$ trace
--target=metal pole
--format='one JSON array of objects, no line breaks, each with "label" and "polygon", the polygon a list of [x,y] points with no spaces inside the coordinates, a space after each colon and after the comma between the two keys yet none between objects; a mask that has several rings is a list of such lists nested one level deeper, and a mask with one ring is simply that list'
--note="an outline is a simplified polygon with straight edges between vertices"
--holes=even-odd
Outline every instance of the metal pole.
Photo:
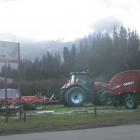
[{"label": "metal pole", "polygon": [[5,111],[5,122],[8,123],[8,107],[7,94],[7,65],[6,61],[4,66],[4,70],[5,84],[5,108],[6,106]]},{"label": "metal pole", "polygon": [[20,111],[20,116],[19,116],[21,120],[23,111],[21,99],[22,96],[21,91],[21,82],[20,69],[20,45],[18,42],[18,66],[17,70],[18,78],[18,85],[19,93],[19,97]]}]

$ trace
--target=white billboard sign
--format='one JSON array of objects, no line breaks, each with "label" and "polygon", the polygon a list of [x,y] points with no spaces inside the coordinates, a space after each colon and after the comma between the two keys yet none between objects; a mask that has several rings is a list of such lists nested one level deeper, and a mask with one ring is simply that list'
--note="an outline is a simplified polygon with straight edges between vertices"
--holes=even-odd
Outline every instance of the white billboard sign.
[{"label": "white billboard sign", "polygon": [[[13,98],[11,99],[18,98],[19,98],[19,90],[17,89],[8,88],[7,91],[7,98]],[[5,99],[5,89],[0,89],[0,100]]]},{"label": "white billboard sign", "polygon": [[4,41],[0,41],[0,61],[4,62],[8,62],[6,61],[11,62],[18,62],[19,50],[19,43],[9,42]]}]

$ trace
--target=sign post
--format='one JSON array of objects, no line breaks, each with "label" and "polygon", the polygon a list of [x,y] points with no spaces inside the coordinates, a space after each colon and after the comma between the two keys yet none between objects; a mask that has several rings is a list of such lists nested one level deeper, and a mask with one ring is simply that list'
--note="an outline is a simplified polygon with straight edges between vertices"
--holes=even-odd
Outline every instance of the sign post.
[{"label": "sign post", "polygon": [[4,41],[0,41],[0,62],[3,62],[5,64],[4,69],[5,85],[5,108],[6,106],[5,111],[5,122],[8,122],[8,102],[7,98],[8,100],[7,95],[7,64],[12,63],[17,63],[18,65],[17,73],[18,75],[18,80],[19,96],[20,112],[20,120],[21,118],[22,113],[21,98],[21,87],[20,72],[20,45],[19,43],[11,42]]},{"label": "sign post", "polygon": [[21,120],[22,112],[22,108],[23,110],[21,103],[21,95],[22,97],[21,92],[21,82],[20,69],[20,44],[18,42],[18,66],[17,70],[18,76],[18,85],[19,91],[20,105],[20,118]]}]

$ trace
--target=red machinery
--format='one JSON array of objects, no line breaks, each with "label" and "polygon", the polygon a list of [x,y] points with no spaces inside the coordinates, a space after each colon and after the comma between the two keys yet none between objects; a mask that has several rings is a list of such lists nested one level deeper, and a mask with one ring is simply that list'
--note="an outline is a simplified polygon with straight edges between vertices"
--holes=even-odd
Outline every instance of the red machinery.
[{"label": "red machinery", "polygon": [[140,98],[140,70],[127,70],[129,71],[125,71],[120,73],[116,75],[110,80],[109,84],[109,88],[113,96],[116,100],[117,102],[118,100],[120,104],[124,104],[126,108],[131,109],[137,108],[138,102]]},{"label": "red machinery", "polygon": [[43,96],[39,95],[34,95],[36,96],[22,96],[21,99],[21,101],[19,97],[15,98],[7,98],[7,100],[5,99],[1,99],[0,102],[0,106],[3,107],[7,105],[9,106],[11,105],[15,105],[13,104],[17,105],[21,105],[19,104],[23,105],[23,108],[26,109],[37,109],[35,108],[39,105],[48,104],[58,104],[58,102],[53,96],[53,95],[49,98],[47,98]]},{"label": "red machinery", "polygon": [[46,98],[43,96],[22,96],[22,102],[25,103],[30,103],[41,104],[45,104]]}]

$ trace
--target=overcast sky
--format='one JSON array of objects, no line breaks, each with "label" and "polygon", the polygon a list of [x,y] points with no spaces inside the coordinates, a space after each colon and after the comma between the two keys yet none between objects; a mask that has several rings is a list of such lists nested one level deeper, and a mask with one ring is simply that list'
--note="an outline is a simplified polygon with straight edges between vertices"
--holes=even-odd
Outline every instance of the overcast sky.
[{"label": "overcast sky", "polygon": [[95,31],[101,31],[106,30],[110,31],[110,30],[114,25],[118,25],[122,24],[126,27],[131,27],[129,28],[136,29],[140,34],[140,0],[0,0],[0,39],[2,40],[15,41],[19,39],[19,38],[33,40],[54,40],[61,39],[67,41],[76,39],[84,36]]}]

